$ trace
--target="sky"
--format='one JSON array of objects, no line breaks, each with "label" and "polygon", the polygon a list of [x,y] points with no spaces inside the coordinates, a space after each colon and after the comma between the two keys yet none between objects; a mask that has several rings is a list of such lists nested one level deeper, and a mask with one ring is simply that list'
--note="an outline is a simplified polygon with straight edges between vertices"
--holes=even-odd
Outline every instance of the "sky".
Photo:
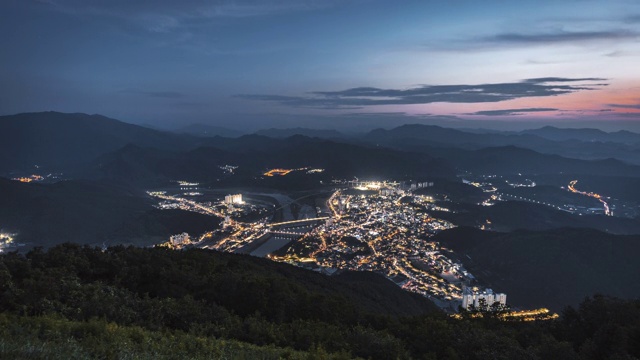
[{"label": "sky", "polygon": [[129,122],[170,129],[197,122],[243,130],[276,127],[342,128],[354,130],[414,123],[428,123],[456,127],[515,129],[552,125],[564,127],[597,127],[607,130],[628,129],[640,132],[640,2],[635,0],[581,1],[516,0],[450,1],[335,0],[0,0],[0,114],[40,111],[97,113]]}]

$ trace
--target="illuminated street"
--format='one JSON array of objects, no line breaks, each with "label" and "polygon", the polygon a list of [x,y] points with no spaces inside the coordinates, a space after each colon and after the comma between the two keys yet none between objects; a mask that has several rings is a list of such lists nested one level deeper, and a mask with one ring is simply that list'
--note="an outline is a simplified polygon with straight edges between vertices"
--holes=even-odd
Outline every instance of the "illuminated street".
[{"label": "illuminated street", "polygon": [[613,216],[613,212],[610,208],[609,204],[606,202],[604,197],[598,194],[590,192],[589,193],[577,190],[575,186],[578,181],[579,180],[572,180],[568,186],[568,190],[574,193],[576,193],[597,199],[599,201],[603,204],[605,213],[605,215],[609,216]]}]

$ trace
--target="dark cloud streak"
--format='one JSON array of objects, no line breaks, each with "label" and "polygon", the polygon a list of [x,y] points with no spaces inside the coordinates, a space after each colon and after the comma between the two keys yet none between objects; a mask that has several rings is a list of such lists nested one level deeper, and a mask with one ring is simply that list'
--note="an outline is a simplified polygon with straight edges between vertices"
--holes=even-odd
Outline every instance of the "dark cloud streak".
[{"label": "dark cloud streak", "polygon": [[640,111],[640,104],[608,104],[607,106],[615,108],[632,109],[639,109]]},{"label": "dark cloud streak", "polygon": [[530,83],[535,83],[566,82],[573,82],[596,81],[605,81],[608,79],[600,78],[572,78],[552,77],[546,77],[542,78],[535,78],[523,80],[523,82]]},{"label": "dark cloud streak", "polygon": [[126,93],[133,94],[142,95],[154,98],[175,99],[184,98],[185,94],[179,92],[169,91],[150,91],[130,90],[124,90],[119,93]]},{"label": "dark cloud streak", "polygon": [[521,109],[513,109],[491,110],[479,111],[472,113],[464,114],[467,115],[472,115],[493,116],[508,116],[523,115],[527,113],[538,112],[544,112],[557,111],[560,109],[554,108],[523,108]]},{"label": "dark cloud streak", "polygon": [[[596,31],[568,31],[562,30],[542,32],[509,32],[497,33],[484,36],[472,36],[449,40],[445,43],[428,43],[423,45],[423,47],[430,50],[434,49],[448,51],[490,50],[503,48],[562,45],[566,44],[573,45],[578,45],[612,43],[619,44],[637,42],[640,37],[640,33],[634,29],[617,28],[608,30]],[[632,21],[624,21],[627,23],[632,23]]]},{"label": "dark cloud streak", "polygon": [[568,78],[546,77],[547,78],[527,79],[519,82],[471,85],[427,85],[403,90],[397,89],[383,89],[371,87],[360,87],[337,91],[318,91],[310,92],[308,96],[291,96],[250,94],[234,96],[243,99],[274,102],[293,107],[308,107],[334,109],[340,109],[344,107],[362,107],[378,105],[401,105],[424,104],[440,102],[451,103],[492,103],[521,98],[555,96],[582,91],[594,90],[607,84],[590,84],[582,85],[565,83],[603,81],[607,79],[595,78]]},{"label": "dark cloud streak", "polygon": [[549,33],[533,33],[529,34],[523,33],[505,33],[487,37],[481,38],[480,41],[487,43],[527,44],[571,43],[580,42],[599,41],[622,40],[631,40],[636,39],[639,35],[638,33],[626,30],[612,30],[610,31],[595,31],[573,32],[562,31]]}]

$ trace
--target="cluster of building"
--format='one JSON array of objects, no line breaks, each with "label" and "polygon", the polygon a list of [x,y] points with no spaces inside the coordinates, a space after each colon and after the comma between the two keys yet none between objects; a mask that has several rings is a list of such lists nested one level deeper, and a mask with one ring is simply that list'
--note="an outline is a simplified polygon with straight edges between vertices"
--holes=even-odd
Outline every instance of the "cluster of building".
[{"label": "cluster of building", "polygon": [[225,204],[241,204],[245,203],[243,201],[242,194],[229,194],[231,195],[226,195],[224,201]]},{"label": "cluster of building", "polygon": [[352,190],[336,191],[328,201],[333,217],[289,245],[284,256],[270,256],[275,260],[284,261],[302,266],[326,270],[345,269],[359,271],[373,271],[382,274],[406,289],[440,301],[442,307],[455,309],[462,298],[462,284],[470,283],[475,279],[460,264],[447,257],[438,244],[429,240],[431,236],[439,231],[455,227],[450,222],[432,217],[429,213],[437,207],[430,197],[411,194],[411,189],[426,186],[433,186],[428,183],[408,185],[404,191],[399,183],[372,182],[354,182]]},{"label": "cluster of building", "polygon": [[418,182],[416,183],[412,183],[408,184],[408,190],[414,190],[424,188],[432,187],[434,186],[434,182]]},{"label": "cluster of building", "polygon": [[220,169],[226,174],[234,174],[235,170],[238,169],[238,166],[230,165],[225,165],[223,166],[219,166]]},{"label": "cluster of building", "polygon": [[14,241],[16,234],[3,232],[0,232],[0,252],[3,252],[3,249],[10,247],[14,245]]},{"label": "cluster of building", "polygon": [[44,177],[40,175],[33,174],[33,175],[21,177],[18,177],[12,178],[12,180],[21,182],[25,183],[36,182],[44,180]]},{"label": "cluster of building", "polygon": [[463,287],[462,300],[462,308],[466,310],[475,309],[481,309],[484,307],[490,309],[497,303],[503,307],[507,305],[506,299],[507,295],[503,293],[495,293],[490,289],[486,289],[481,291],[467,287]]},{"label": "cluster of building", "polygon": [[193,190],[197,190],[199,186],[199,183],[186,181],[178,181],[178,185],[179,185],[181,190],[186,190],[188,191]]},{"label": "cluster of building", "polygon": [[[222,251],[232,252],[248,244],[265,233],[266,216],[269,210],[264,207],[245,203],[242,194],[230,194],[225,196],[223,200],[217,201],[197,201],[177,195],[170,195],[165,191],[148,191],[147,194],[160,200],[156,207],[160,209],[177,209],[215,216],[223,220],[219,229],[208,232],[196,239],[188,238],[188,234],[181,234],[172,236],[169,241],[160,245],[176,249],[180,249],[188,245],[216,249]],[[233,218],[241,218],[250,214],[262,219],[248,223],[235,220]]]},{"label": "cluster of building", "polygon": [[189,243],[191,243],[190,238],[188,233],[184,232],[183,233],[171,236],[170,239],[171,244],[176,245],[181,245]]},{"label": "cluster of building", "polygon": [[[63,179],[64,175],[63,173],[50,173],[46,175],[33,174],[29,175],[22,175],[16,176],[11,178],[11,180],[25,183],[38,182],[43,182],[48,183],[55,182],[59,181]],[[37,165],[34,167],[39,168]]]},{"label": "cluster of building", "polygon": [[304,167],[303,168],[289,169],[277,168],[271,169],[262,174],[268,177],[279,176],[283,176],[287,175],[292,172],[299,171],[305,171],[307,175],[308,174],[315,174],[324,172],[324,169],[320,168],[316,168]]},{"label": "cluster of building", "polygon": [[267,217],[254,221],[240,222],[236,213],[250,206],[244,205],[242,194],[229,194],[219,203],[199,202],[181,197],[168,195],[164,192],[149,192],[150,195],[160,199],[160,208],[178,208],[217,216],[225,219],[220,229],[209,232],[194,240],[186,233],[172,236],[164,246],[178,249],[190,245],[222,251],[250,253],[267,242],[276,240],[285,246],[278,251],[279,256],[272,255],[268,258],[331,273],[340,270],[373,271],[382,274],[403,288],[426,296],[445,309],[456,309],[461,302],[466,309],[471,304],[478,305],[481,298],[491,305],[495,302],[506,304],[506,294],[494,294],[489,290],[469,295],[462,290],[475,282],[475,278],[458,262],[449,257],[450,251],[430,239],[437,232],[455,227],[452,223],[431,216],[432,211],[447,211],[436,204],[432,197],[415,194],[412,190],[432,186],[432,183],[351,182],[352,188],[336,190],[326,202],[326,215],[308,219],[286,221],[278,224],[270,223]]}]

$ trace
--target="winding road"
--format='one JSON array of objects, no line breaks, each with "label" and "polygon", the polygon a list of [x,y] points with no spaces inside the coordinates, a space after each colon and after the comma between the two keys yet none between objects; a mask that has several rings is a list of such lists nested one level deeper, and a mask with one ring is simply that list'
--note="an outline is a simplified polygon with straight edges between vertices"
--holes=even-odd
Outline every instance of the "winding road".
[{"label": "winding road", "polygon": [[591,192],[588,193],[583,191],[578,190],[575,188],[575,184],[579,181],[578,180],[574,180],[569,183],[568,187],[569,191],[583,195],[595,198],[603,204],[605,212],[605,215],[609,216],[613,216],[613,213],[609,205],[604,199],[601,195]]}]

